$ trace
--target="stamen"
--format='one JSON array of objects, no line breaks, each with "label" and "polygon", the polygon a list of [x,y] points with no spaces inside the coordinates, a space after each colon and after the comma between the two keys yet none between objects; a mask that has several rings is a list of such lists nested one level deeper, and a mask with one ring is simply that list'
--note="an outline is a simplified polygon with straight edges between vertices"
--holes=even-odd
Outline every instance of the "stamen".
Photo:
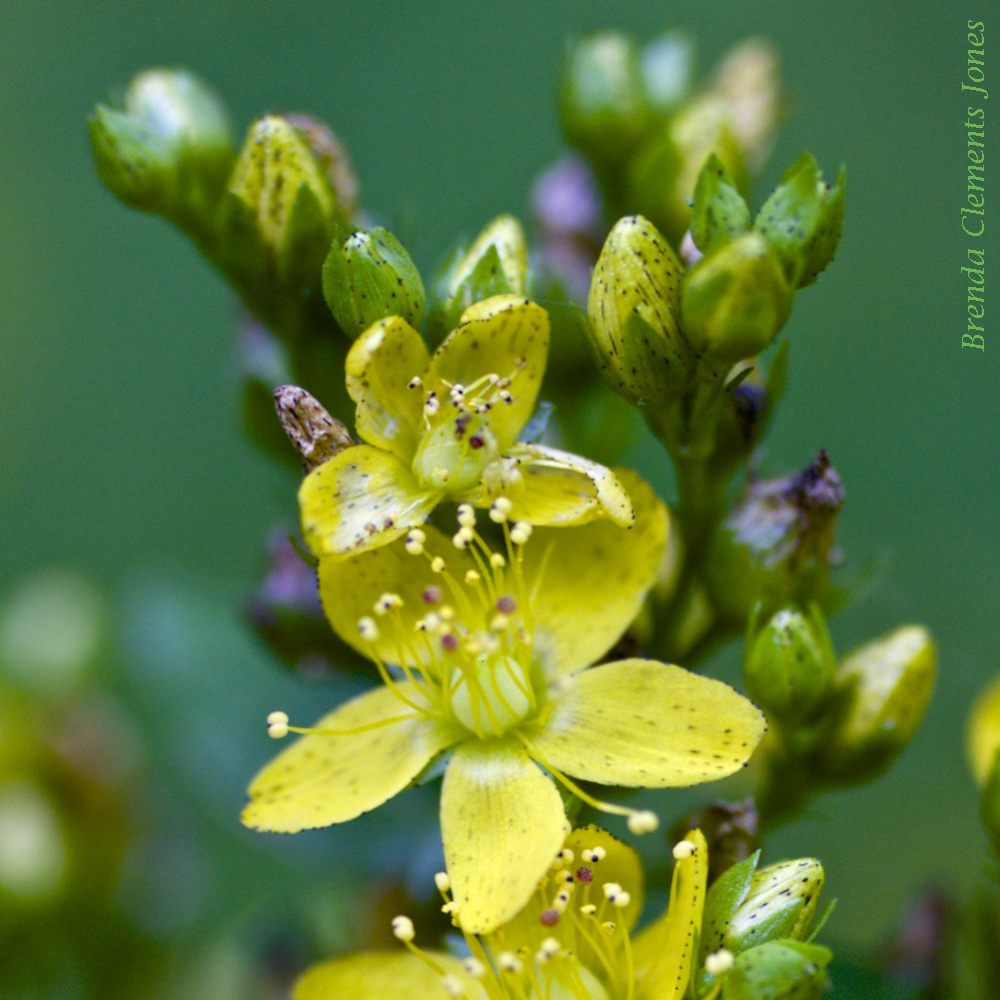
[{"label": "stamen", "polygon": [[284,738],[289,733],[289,717],[284,711],[274,711],[267,716],[268,734],[271,738],[278,739]]},{"label": "stamen", "polygon": [[502,554],[494,552],[490,558],[490,563],[493,568],[501,569],[506,566],[506,560]]},{"label": "stamen", "polygon": [[394,936],[399,940],[405,943],[412,942],[415,936],[415,929],[411,919],[403,915],[398,915],[392,919],[391,925]]},{"label": "stamen", "polygon": [[520,974],[523,970],[523,964],[516,954],[510,951],[504,951],[497,954],[497,964],[501,971],[513,974]]},{"label": "stamen", "polygon": [[436,887],[442,894],[447,893],[450,889],[450,878],[447,872],[442,871],[435,874],[434,879]]},{"label": "stamen", "polygon": [[480,960],[473,956],[469,956],[464,960],[463,964],[466,971],[476,979],[482,979],[486,974],[487,968]]},{"label": "stamen", "polygon": [[459,530],[453,537],[453,543],[457,549],[465,549],[470,546],[475,536],[474,531],[471,527],[463,526]]},{"label": "stamen", "polygon": [[418,388],[422,386],[422,380],[420,376],[414,376],[408,383],[408,389],[414,389]]},{"label": "stamen", "polygon": [[532,533],[532,526],[525,521],[518,521],[513,527],[510,532],[510,537],[512,542],[517,545],[522,545],[526,544]]},{"label": "stamen", "polygon": [[499,497],[492,503],[489,513],[490,519],[496,523],[503,523],[507,518],[513,508],[513,504],[507,497]]},{"label": "stamen", "polygon": [[678,861],[687,859],[693,856],[696,850],[696,846],[693,842],[686,840],[682,840],[673,846],[672,853],[673,857]]},{"label": "stamen", "polygon": [[444,570],[446,565],[445,560],[439,556],[433,559],[431,563],[431,571],[435,573],[442,573]]},{"label": "stamen", "polygon": [[428,393],[424,406],[425,417],[430,417],[435,415],[439,412],[440,406],[440,402],[435,393],[432,391]]},{"label": "stamen", "polygon": [[373,643],[377,641],[379,637],[379,630],[373,618],[369,616],[364,616],[358,620],[358,629],[361,636],[364,640]]},{"label": "stamen", "polygon": [[464,988],[460,980],[453,974],[445,974],[441,980],[441,984],[444,991],[452,998],[460,998],[464,996]]},{"label": "stamen", "polygon": [[466,572],[464,580],[466,584],[473,585],[480,582],[482,578],[479,572],[471,569]]},{"label": "stamen", "polygon": [[659,826],[659,819],[657,815],[651,811],[647,810],[643,810],[634,813],[628,817],[627,824],[629,829],[634,835],[639,836],[655,831]]},{"label": "stamen", "polygon": [[597,863],[604,859],[606,855],[606,850],[600,846],[595,847],[595,848],[583,851],[582,855],[583,859],[591,863]]},{"label": "stamen", "polygon": [[475,510],[471,504],[463,503],[458,506],[458,522],[461,527],[474,528],[476,524],[476,517]]},{"label": "stamen", "polygon": [[377,615],[383,616],[387,614],[392,610],[403,606],[403,601],[399,594],[386,592],[379,597],[374,606],[374,610]]},{"label": "stamen", "polygon": [[705,969],[710,975],[717,976],[726,972],[733,967],[735,960],[733,954],[728,950],[724,948],[707,955],[705,962]]}]

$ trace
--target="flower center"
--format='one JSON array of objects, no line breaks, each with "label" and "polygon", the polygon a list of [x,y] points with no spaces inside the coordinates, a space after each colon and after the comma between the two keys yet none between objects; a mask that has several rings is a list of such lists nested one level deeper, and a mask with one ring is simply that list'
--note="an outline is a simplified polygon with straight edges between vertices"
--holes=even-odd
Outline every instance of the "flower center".
[{"label": "flower center", "polygon": [[496,453],[495,441],[484,419],[468,412],[460,412],[431,429],[422,439],[413,461],[413,471],[421,486],[457,495],[468,491],[480,481],[486,466]]},{"label": "flower center", "polygon": [[469,730],[490,736],[499,735],[526,716],[532,707],[527,693],[530,683],[523,666],[511,656],[493,656],[483,653],[476,657],[470,668],[454,668],[451,677],[451,708],[456,718]]}]

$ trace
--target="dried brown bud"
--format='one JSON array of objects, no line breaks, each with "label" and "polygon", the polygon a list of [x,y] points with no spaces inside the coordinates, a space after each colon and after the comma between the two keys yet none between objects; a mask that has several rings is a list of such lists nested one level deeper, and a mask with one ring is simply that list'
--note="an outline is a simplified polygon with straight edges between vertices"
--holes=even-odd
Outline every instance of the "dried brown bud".
[{"label": "dried brown bud", "polygon": [[307,473],[354,444],[345,425],[330,416],[326,409],[310,394],[298,386],[286,385],[277,388],[274,393],[276,411],[283,428],[297,451],[302,455],[304,468]]}]

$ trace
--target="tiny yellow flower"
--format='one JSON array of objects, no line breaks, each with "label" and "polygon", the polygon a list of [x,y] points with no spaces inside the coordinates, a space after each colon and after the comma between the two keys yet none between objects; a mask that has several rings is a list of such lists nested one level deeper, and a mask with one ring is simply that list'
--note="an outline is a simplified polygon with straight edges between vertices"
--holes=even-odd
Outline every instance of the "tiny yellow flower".
[{"label": "tiny yellow flower", "polygon": [[341,638],[375,661],[386,686],[353,699],[305,731],[272,714],[273,735],[307,734],[263,769],[251,785],[243,822],[258,829],[289,833],[346,821],[379,806],[411,784],[440,753],[452,751],[444,772],[441,813],[444,853],[456,906],[467,931],[492,931],[523,907],[569,830],[556,780],[598,809],[628,817],[632,833],[647,832],[657,824],[651,813],[594,801],[572,779],[635,787],[684,786],[721,778],[743,767],[766,729],[761,712],[725,684],[650,660],[628,659],[584,669],[602,657],[635,617],[658,569],[668,530],[666,508],[638,476],[621,473],[635,504],[636,525],[627,532],[605,518],[572,528],[538,528],[506,519],[513,506],[500,497],[489,512],[502,530],[504,552],[494,551],[478,531],[472,506],[460,505],[459,530],[451,540],[429,525],[409,531],[405,544],[387,545],[348,559],[320,558],[320,591],[327,617]]},{"label": "tiny yellow flower", "polygon": [[303,481],[299,494],[304,537],[317,556],[342,556],[385,545],[425,519],[440,501],[450,499],[488,508],[499,495],[512,502],[511,519],[542,525],[572,525],[606,515],[619,525],[630,525],[633,515],[628,495],[606,467],[555,449],[516,441],[534,410],[548,352],[549,320],[543,308],[521,297],[502,294],[473,305],[431,358],[420,335],[398,315],[378,321],[357,339],[346,358],[347,389],[357,405],[356,428],[364,443],[351,447],[319,466]]}]

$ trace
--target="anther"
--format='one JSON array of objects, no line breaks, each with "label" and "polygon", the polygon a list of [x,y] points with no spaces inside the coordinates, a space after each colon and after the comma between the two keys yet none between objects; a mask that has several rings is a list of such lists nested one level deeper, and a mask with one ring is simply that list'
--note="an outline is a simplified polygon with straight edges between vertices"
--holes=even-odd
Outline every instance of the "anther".
[{"label": "anther", "polygon": [[458,510],[458,522],[460,527],[472,529],[476,524],[476,519],[475,510],[471,504],[464,503],[459,505]]},{"label": "anther", "polygon": [[463,526],[459,530],[453,537],[452,541],[456,548],[463,549],[468,548],[474,538],[474,533],[472,528]]},{"label": "anther", "polygon": [[486,967],[483,962],[473,956],[469,956],[464,960],[463,965],[466,971],[476,979],[482,979],[486,973]]},{"label": "anther", "polygon": [[526,544],[532,533],[532,526],[525,521],[520,521],[515,524],[511,530],[510,535],[512,542],[518,545],[522,545]]},{"label": "anther", "polygon": [[550,908],[541,912],[539,919],[540,923],[544,926],[549,927],[555,926],[560,921],[560,912],[555,908]]},{"label": "anther", "polygon": [[547,960],[558,954],[561,949],[561,944],[555,937],[550,937],[543,940],[540,945],[539,954]]},{"label": "anther", "polygon": [[445,560],[439,556],[433,559],[430,567],[432,572],[438,574],[444,571],[446,565]]},{"label": "anther", "polygon": [[603,883],[602,887],[605,897],[613,903],[617,895],[623,892],[623,890],[620,884],[613,882]]},{"label": "anther", "polygon": [[427,586],[422,592],[420,600],[429,605],[435,605],[440,603],[443,596],[441,588],[435,585]]},{"label": "anther", "polygon": [[436,887],[440,892],[445,893],[449,891],[450,887],[450,878],[447,872],[442,871],[435,874],[434,879]]},{"label": "anther", "polygon": [[506,497],[498,497],[492,504],[489,513],[490,519],[496,523],[503,523],[507,518],[513,508],[513,503]]},{"label": "anther", "polygon": [[464,579],[465,583],[470,585],[475,584],[481,581],[481,575],[475,570],[470,569],[466,573]]},{"label": "anther", "polygon": [[[500,597],[496,603],[497,611],[501,614],[507,616],[512,616],[517,609],[517,602],[512,596],[506,595]],[[573,860],[571,855],[570,860]]]},{"label": "anther", "polygon": [[659,825],[659,821],[658,817],[654,812],[647,810],[642,810],[630,814],[627,821],[628,828],[635,836],[643,835],[655,831]]},{"label": "anther", "polygon": [[414,376],[408,383],[408,389],[414,389],[418,388],[422,386],[422,379],[418,376]]},{"label": "anther", "polygon": [[595,863],[603,860],[606,855],[605,849],[600,846],[581,852],[584,860],[591,863]]},{"label": "anther", "polygon": [[513,974],[519,974],[523,969],[523,964],[516,954],[510,951],[502,951],[497,956],[497,964],[501,971]]},{"label": "anther", "polygon": [[553,866],[554,867],[558,864],[571,864],[574,859],[574,853],[571,849],[563,847],[557,854],[555,862]]},{"label": "anther", "polygon": [[289,717],[284,711],[273,711],[267,716],[268,734],[271,738],[278,739],[284,738],[289,733]]},{"label": "anther", "polygon": [[692,857],[696,850],[696,846],[693,842],[686,840],[682,840],[673,846],[672,852],[674,859],[680,861]]},{"label": "anther", "polygon": [[424,407],[425,413],[429,415],[434,415],[440,410],[440,401],[433,392],[428,395],[428,397],[425,402]]},{"label": "anther", "polygon": [[506,565],[506,559],[499,553],[493,552],[490,557],[490,565],[494,568],[504,568]]},{"label": "anther", "polygon": [[492,619],[489,626],[490,630],[494,632],[504,632],[510,625],[510,618],[506,615],[497,613]]},{"label": "anther", "polygon": [[405,549],[408,554],[413,555],[421,555],[424,551],[424,547],[423,542],[416,539],[411,535],[408,535],[405,542]]},{"label": "anther", "polygon": [[453,974],[447,974],[442,977],[441,982],[442,987],[448,996],[456,998],[462,997],[464,993],[464,988],[458,977]]},{"label": "anther", "polygon": [[630,894],[626,891],[618,892],[611,901],[616,908],[622,909],[629,905],[631,898]]},{"label": "anther", "polygon": [[411,942],[415,936],[415,931],[413,923],[411,919],[403,915],[398,915],[391,920],[392,932],[397,939],[405,943]]},{"label": "anther", "polygon": [[509,390],[503,389],[498,394],[499,398],[506,404],[513,404],[513,397]]},{"label": "anther", "polygon": [[398,594],[386,592],[379,597],[374,606],[374,610],[377,615],[383,616],[393,609],[403,606],[403,600]]},{"label": "anther", "polygon": [[728,950],[723,948],[708,955],[705,960],[705,969],[710,975],[717,976],[726,972],[733,967],[735,959],[732,953]]},{"label": "anther", "polygon": [[455,613],[454,608],[449,605],[442,605],[439,610],[438,613],[442,622],[452,622],[455,618]]},{"label": "anther", "polygon": [[369,642],[374,642],[378,640],[379,636],[379,632],[374,619],[368,616],[364,616],[358,620],[358,629],[362,638]]},{"label": "anther", "polygon": [[575,877],[576,880],[584,884],[590,884],[593,880],[593,871],[588,867],[582,866],[576,870]]},{"label": "anther", "polygon": [[580,913],[585,916],[593,916],[596,912],[597,908],[595,904],[586,904],[580,907]]}]

